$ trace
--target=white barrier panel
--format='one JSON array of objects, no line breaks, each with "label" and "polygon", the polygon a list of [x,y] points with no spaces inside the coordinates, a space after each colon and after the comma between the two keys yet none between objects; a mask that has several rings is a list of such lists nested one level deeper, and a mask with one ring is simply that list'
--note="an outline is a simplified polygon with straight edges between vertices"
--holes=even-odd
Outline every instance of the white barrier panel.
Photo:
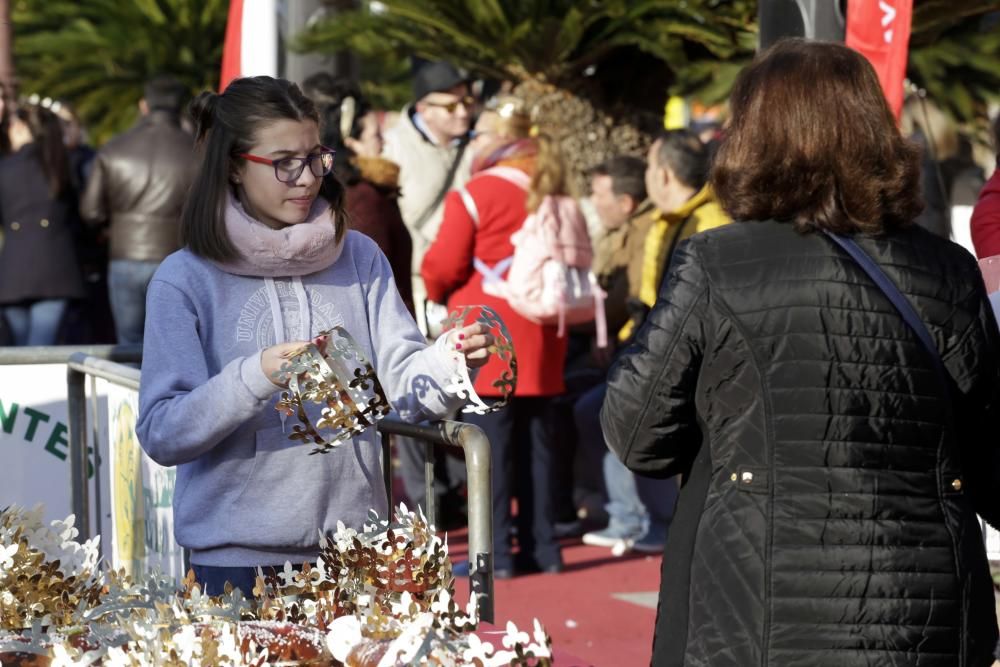
[{"label": "white barrier panel", "polygon": [[990,527],[984,522],[982,522],[983,531],[988,559],[991,561],[1000,561],[1000,532]]},{"label": "white barrier panel", "polygon": [[110,483],[113,512],[112,532],[108,534],[112,567],[124,568],[129,572],[158,570],[178,581],[184,577],[183,552],[174,539],[172,506],[176,469],[160,467],[141,450],[135,431],[135,425],[138,412],[138,393],[103,381],[98,382],[107,393],[108,421],[110,428]]},{"label": "white barrier panel", "polygon": [[[0,365],[0,501],[0,508],[15,504],[30,508],[44,502],[46,521],[65,519],[72,511],[70,479],[67,395],[67,366],[61,364]],[[101,471],[102,518],[97,522],[94,458],[91,452],[90,481],[91,526],[100,526],[101,534],[108,534],[111,528],[106,469]],[[105,465],[107,460],[106,396],[98,393],[97,426],[101,445],[100,462]],[[94,427],[92,401],[87,399],[88,438]]]}]

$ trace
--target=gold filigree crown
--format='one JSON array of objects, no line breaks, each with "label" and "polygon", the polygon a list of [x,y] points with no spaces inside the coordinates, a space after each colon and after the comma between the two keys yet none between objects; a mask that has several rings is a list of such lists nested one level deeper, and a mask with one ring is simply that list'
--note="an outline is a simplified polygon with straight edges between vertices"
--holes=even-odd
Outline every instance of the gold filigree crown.
[{"label": "gold filigree crown", "polygon": [[[295,416],[300,423],[294,426],[289,438],[313,443],[315,447],[309,454],[327,453],[352,437],[372,426],[390,412],[391,408],[373,367],[360,347],[349,333],[341,326],[319,333],[329,339],[324,352],[312,343],[291,352],[288,360],[274,376],[277,381],[288,386],[275,406],[277,410],[288,416]],[[318,418],[311,417],[307,408],[311,404],[322,406]]]}]

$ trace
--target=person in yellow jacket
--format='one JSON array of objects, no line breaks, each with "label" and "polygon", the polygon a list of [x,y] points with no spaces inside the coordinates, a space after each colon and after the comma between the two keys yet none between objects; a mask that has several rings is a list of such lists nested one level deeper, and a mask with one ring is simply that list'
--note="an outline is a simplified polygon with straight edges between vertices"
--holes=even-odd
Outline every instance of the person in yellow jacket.
[{"label": "person in yellow jacket", "polygon": [[647,158],[646,182],[647,194],[656,207],[651,213],[652,221],[644,243],[641,279],[631,285],[630,297],[632,316],[619,332],[618,339],[625,342],[632,336],[650,308],[654,305],[663,279],[667,273],[674,250],[680,242],[697,233],[727,224],[731,221],[716,200],[707,181],[711,155],[709,149],[693,131],[685,129],[663,131],[650,147]]}]

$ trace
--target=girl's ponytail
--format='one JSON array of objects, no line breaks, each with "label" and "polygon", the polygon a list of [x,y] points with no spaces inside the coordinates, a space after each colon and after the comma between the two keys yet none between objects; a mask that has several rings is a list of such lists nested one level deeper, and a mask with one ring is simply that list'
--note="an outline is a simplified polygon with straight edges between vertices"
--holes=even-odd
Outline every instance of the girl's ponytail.
[{"label": "girl's ponytail", "polygon": [[196,130],[195,136],[198,143],[202,141],[214,123],[216,115],[216,110],[220,96],[212,91],[204,91],[192,100],[189,106],[189,113],[195,124]]},{"label": "girl's ponytail", "polygon": [[545,134],[539,134],[535,139],[538,148],[534,172],[532,177],[527,200],[527,210],[535,211],[547,195],[569,195],[565,166],[559,151],[557,143],[549,136]]}]

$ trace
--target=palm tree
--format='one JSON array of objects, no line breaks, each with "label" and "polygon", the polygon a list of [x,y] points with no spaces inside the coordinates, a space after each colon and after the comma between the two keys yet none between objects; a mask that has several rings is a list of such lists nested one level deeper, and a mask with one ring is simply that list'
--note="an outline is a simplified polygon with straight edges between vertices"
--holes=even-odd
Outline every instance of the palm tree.
[{"label": "palm tree", "polygon": [[560,139],[574,172],[581,174],[586,168],[614,153],[642,151],[650,128],[659,123],[670,87],[682,86],[691,74],[707,89],[739,67],[732,63],[753,53],[755,37],[756,4],[750,0],[688,0],[679,3],[660,0],[534,0],[528,3],[499,0],[385,0],[339,15],[308,30],[298,42],[301,49],[322,51],[353,50],[365,61],[400,62],[400,54],[452,61],[489,78],[516,83],[516,91],[539,113],[539,124]]},{"label": "palm tree", "polygon": [[[577,172],[615,152],[639,152],[646,141],[643,111],[661,116],[667,92],[692,97],[709,105],[724,100],[738,72],[752,58],[757,46],[757,0],[537,0],[520,2],[497,0],[383,0],[337,16],[308,30],[299,40],[299,48],[320,51],[353,50],[366,62],[392,68],[397,80],[404,74],[406,55],[449,60],[484,76],[516,83],[518,92],[540,108],[543,126],[555,127]],[[1000,0],[921,0],[915,9],[909,77],[928,90],[958,120],[969,124],[985,118],[985,105],[1000,94],[1000,25],[983,25],[1000,5]],[[381,101],[398,102],[398,85],[390,87],[372,85]]]},{"label": "palm tree", "polygon": [[154,74],[167,73],[174,75],[193,92],[217,86],[228,4],[226,0],[87,0],[17,0],[13,5],[14,49],[22,93],[67,100],[75,106],[97,143],[128,127],[135,119],[144,81]]},{"label": "palm tree", "polygon": [[988,133],[988,105],[1000,99],[1000,0],[925,0],[915,7],[908,68],[908,76],[915,85],[927,91],[928,97],[972,133],[984,141]]}]

